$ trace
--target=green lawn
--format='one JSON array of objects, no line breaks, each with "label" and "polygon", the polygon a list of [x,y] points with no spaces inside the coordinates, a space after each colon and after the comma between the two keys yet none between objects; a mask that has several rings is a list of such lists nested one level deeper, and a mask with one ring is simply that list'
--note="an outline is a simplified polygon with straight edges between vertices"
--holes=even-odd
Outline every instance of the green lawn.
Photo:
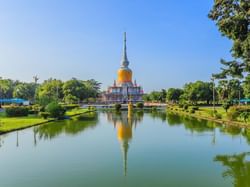
[{"label": "green lawn", "polygon": [[[6,117],[5,113],[4,112],[0,112],[0,133],[3,133],[12,131],[24,128],[27,128],[35,125],[38,124],[49,121],[51,119],[44,119],[38,116],[34,115],[30,115],[26,117]],[[88,111],[88,109],[78,108],[66,112],[66,115],[71,116],[72,116],[84,113]]]},{"label": "green lawn", "polygon": [[11,131],[28,127],[33,126],[36,124],[48,121],[44,119],[36,116],[20,117],[5,117],[4,114],[1,113],[0,118],[0,132],[7,132]]},{"label": "green lawn", "polygon": [[86,108],[76,108],[71,110],[70,110],[66,112],[66,115],[69,116],[80,114],[87,112],[89,110]]}]

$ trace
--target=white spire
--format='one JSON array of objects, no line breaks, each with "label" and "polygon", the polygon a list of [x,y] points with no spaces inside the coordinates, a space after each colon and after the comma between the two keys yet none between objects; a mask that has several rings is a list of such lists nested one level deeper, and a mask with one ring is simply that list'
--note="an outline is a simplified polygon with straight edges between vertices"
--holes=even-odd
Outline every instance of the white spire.
[{"label": "white spire", "polygon": [[123,52],[122,63],[122,67],[123,67],[127,68],[129,64],[129,62],[127,57],[127,53],[126,38],[126,32],[124,32],[124,43]]}]

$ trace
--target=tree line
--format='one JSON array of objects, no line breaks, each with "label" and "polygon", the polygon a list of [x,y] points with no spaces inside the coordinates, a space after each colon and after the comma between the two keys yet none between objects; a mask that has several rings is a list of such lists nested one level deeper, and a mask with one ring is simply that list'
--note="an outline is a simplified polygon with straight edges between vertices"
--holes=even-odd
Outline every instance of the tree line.
[{"label": "tree line", "polygon": [[0,99],[11,98],[20,98],[25,99],[44,106],[53,101],[61,101],[67,103],[77,103],[85,101],[94,101],[99,96],[101,83],[93,79],[87,80],[80,80],[75,78],[65,81],[60,80],[51,78],[47,80],[40,84],[33,82],[30,83],[17,81],[16,80],[6,79],[0,78]]},{"label": "tree line", "polygon": [[191,104],[196,104],[200,103],[210,105],[213,101],[213,88],[215,93],[215,99],[216,103],[221,104],[229,102],[233,103],[237,101],[241,98],[250,98],[249,89],[248,90],[249,84],[245,83],[240,85],[240,81],[236,79],[230,80],[219,80],[217,85],[212,82],[205,82],[201,81],[191,82],[184,85],[183,88],[170,88],[166,90],[164,88],[160,91],[154,91],[144,95],[144,101],[149,102],[161,102],[182,103],[187,102]]}]

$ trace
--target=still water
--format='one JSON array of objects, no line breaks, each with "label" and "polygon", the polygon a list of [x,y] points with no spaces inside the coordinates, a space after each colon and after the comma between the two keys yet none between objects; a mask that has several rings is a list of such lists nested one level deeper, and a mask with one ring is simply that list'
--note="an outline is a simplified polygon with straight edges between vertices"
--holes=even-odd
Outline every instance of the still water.
[{"label": "still water", "polygon": [[44,125],[0,136],[0,187],[100,187],[126,187],[136,187],[140,186],[147,187],[225,187],[250,187],[250,134],[247,130],[221,126],[210,122],[184,117],[169,113],[161,112],[145,113],[139,111],[129,115],[125,112],[117,113],[100,112],[86,115],[69,120]]}]

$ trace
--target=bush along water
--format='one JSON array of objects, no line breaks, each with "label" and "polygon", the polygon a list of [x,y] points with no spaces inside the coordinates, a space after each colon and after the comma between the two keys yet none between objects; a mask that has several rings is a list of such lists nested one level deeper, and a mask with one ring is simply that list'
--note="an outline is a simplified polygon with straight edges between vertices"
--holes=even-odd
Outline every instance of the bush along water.
[{"label": "bush along water", "polygon": [[138,102],[137,104],[136,102],[136,107],[140,109],[143,109],[144,108],[144,104],[142,102]]},{"label": "bush along water", "polygon": [[48,104],[45,109],[46,112],[49,113],[49,117],[53,118],[62,119],[64,118],[64,115],[66,111],[64,107],[63,107],[59,104],[57,102],[53,102],[49,104]]},{"label": "bush along water", "polygon": [[6,108],[6,116],[11,117],[17,117],[28,116],[29,112],[29,109],[27,107],[17,106],[14,106]]},{"label": "bush along water", "polygon": [[122,106],[120,105],[122,104],[115,104],[114,107],[116,111],[120,111]]}]

